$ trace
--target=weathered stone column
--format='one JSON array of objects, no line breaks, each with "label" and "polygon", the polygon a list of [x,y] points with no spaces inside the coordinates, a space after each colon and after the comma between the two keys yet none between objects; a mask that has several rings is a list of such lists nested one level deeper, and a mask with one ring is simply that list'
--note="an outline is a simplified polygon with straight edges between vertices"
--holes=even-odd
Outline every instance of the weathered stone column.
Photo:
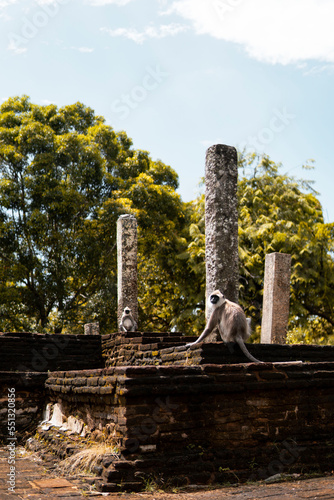
[{"label": "weathered stone column", "polygon": [[119,325],[124,308],[128,306],[131,310],[135,320],[138,324],[138,309],[137,286],[137,219],[132,215],[127,214],[119,217],[117,224],[117,250],[118,272],[118,325]]},{"label": "weathered stone column", "polygon": [[225,145],[213,145],[207,151],[206,156],[205,189],[206,257],[206,292],[207,298],[214,290],[219,289],[231,301],[238,302],[239,281],[238,234],[237,182],[238,178],[237,153],[236,148]]},{"label": "weathered stone column", "polygon": [[261,343],[285,344],[288,325],[290,293],[291,261],[291,255],[282,253],[266,254],[265,263],[265,273],[264,284],[263,307],[261,333]]}]

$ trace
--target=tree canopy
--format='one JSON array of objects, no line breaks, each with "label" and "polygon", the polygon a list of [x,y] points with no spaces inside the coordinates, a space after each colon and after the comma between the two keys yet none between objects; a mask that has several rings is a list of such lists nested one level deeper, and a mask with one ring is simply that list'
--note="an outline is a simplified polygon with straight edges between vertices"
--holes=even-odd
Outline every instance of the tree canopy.
[{"label": "tree canopy", "polygon": [[[205,326],[205,245],[204,194],[185,204],[177,193],[178,177],[174,170],[159,160],[153,161],[148,152],[134,149],[131,140],[124,131],[117,132],[90,108],[80,103],[59,108],[54,104],[43,106],[33,104],[27,96],[9,98],[0,107],[0,330],[81,333],[84,323],[98,320],[103,333],[117,330],[116,221],[120,214],[131,213],[137,217],[139,236],[138,268],[139,284],[139,324],[141,330],[158,331],[172,329],[198,335]],[[238,191],[239,209],[240,303],[253,321],[254,337],[258,336],[261,319],[265,254],[272,252],[284,252],[292,255],[292,268],[290,314],[290,341],[323,342],[333,339],[334,303],[333,224],[325,224],[320,203],[310,183],[289,176],[267,156],[240,154]]]},{"label": "tree canopy", "polygon": [[[238,199],[239,203],[239,256],[240,268],[239,299],[248,316],[252,317],[253,328],[258,334],[261,322],[265,254],[275,252],[291,253],[292,264],[290,310],[290,341],[308,341],[327,342],[332,333],[334,318],[334,276],[333,249],[334,224],[325,224],[321,205],[312,187],[312,183],[294,178],[280,172],[282,167],[274,163],[268,156],[247,155],[239,154],[239,165]],[[204,194],[193,203],[193,223],[189,226],[188,263],[203,278],[204,268],[205,235],[204,230]],[[202,295],[204,299],[205,284],[202,280]]]},{"label": "tree canopy", "polygon": [[176,193],[178,178],[174,170],[159,161],[154,162],[147,152],[133,149],[131,141],[124,132],[117,133],[89,108],[80,103],[58,108],[54,105],[42,106],[32,104],[27,96],[10,98],[0,106],[0,282],[0,329],[5,330],[73,331],[97,316],[103,328],[116,328],[116,220],[121,213],[132,213],[137,216],[140,228],[140,252],[157,253],[157,266],[163,270],[165,263],[165,247],[169,247],[175,228],[182,225],[184,219],[180,197]]},{"label": "tree canopy", "polygon": [[264,261],[266,253],[281,252],[291,254],[292,262],[290,308],[290,327],[297,325],[307,328],[311,327],[315,318],[320,318],[327,327],[334,324],[333,308],[334,304],[334,267],[332,259],[334,224],[325,224],[320,202],[310,184],[302,180],[298,180],[280,173],[280,167],[266,156],[259,158],[254,154],[240,160],[240,168],[243,169],[247,163],[253,167],[253,174],[249,177],[242,177],[239,184],[239,241],[241,268],[241,297],[249,312],[254,314],[259,322],[261,312],[260,299],[263,287]]}]

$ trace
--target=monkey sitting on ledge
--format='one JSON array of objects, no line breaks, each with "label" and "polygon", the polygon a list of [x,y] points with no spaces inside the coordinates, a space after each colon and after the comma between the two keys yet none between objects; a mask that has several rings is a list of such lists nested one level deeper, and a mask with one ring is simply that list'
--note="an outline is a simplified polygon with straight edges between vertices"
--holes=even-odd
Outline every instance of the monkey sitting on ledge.
[{"label": "monkey sitting on ledge", "polygon": [[201,342],[217,327],[221,337],[224,342],[237,342],[242,351],[250,361],[258,363],[263,363],[251,355],[245,345],[245,342],[250,335],[250,326],[243,310],[239,305],[226,299],[224,295],[219,290],[215,290],[209,297],[209,302],[213,309],[210,317],[203,332],[195,342],[186,344],[186,348],[197,344]]},{"label": "monkey sitting on ledge", "polygon": [[125,307],[121,318],[120,325],[120,331],[127,332],[135,332],[137,329],[137,324],[133,316],[130,308],[129,307]]}]

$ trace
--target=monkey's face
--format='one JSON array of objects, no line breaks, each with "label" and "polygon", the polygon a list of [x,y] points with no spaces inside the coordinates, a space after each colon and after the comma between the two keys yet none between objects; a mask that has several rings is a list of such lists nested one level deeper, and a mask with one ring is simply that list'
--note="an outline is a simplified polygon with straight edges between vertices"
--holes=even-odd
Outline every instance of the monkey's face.
[{"label": "monkey's face", "polygon": [[129,308],[125,308],[124,310],[124,314],[129,315],[131,313],[131,309]]},{"label": "monkey's face", "polygon": [[219,306],[225,302],[225,298],[223,294],[218,290],[217,290],[211,294],[209,298],[209,303],[215,306],[219,305]]},{"label": "monkey's face", "polygon": [[213,304],[218,304],[216,303],[220,300],[219,299],[218,295],[211,295],[210,298],[210,302]]}]

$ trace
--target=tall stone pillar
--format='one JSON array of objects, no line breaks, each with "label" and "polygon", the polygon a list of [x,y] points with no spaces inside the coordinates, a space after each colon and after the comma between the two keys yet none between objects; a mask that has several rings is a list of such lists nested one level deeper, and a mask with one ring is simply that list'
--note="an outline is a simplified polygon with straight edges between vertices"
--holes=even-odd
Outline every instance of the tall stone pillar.
[{"label": "tall stone pillar", "polygon": [[288,325],[290,293],[291,261],[291,255],[282,253],[272,253],[266,255],[265,262],[265,273],[264,284],[263,307],[261,333],[261,343],[285,344]]},{"label": "tall stone pillar", "polygon": [[206,157],[205,183],[206,187],[205,193],[206,255],[206,292],[207,298],[214,290],[218,289],[231,301],[238,302],[239,263],[238,252],[238,222],[237,189],[238,172],[237,159],[237,152],[235,148],[227,145],[213,145],[207,150]]},{"label": "tall stone pillar", "polygon": [[138,324],[138,308],[137,285],[137,219],[132,215],[127,214],[119,217],[117,224],[117,252],[118,274],[118,325],[119,325],[124,308],[128,306],[131,310],[135,320]]}]

